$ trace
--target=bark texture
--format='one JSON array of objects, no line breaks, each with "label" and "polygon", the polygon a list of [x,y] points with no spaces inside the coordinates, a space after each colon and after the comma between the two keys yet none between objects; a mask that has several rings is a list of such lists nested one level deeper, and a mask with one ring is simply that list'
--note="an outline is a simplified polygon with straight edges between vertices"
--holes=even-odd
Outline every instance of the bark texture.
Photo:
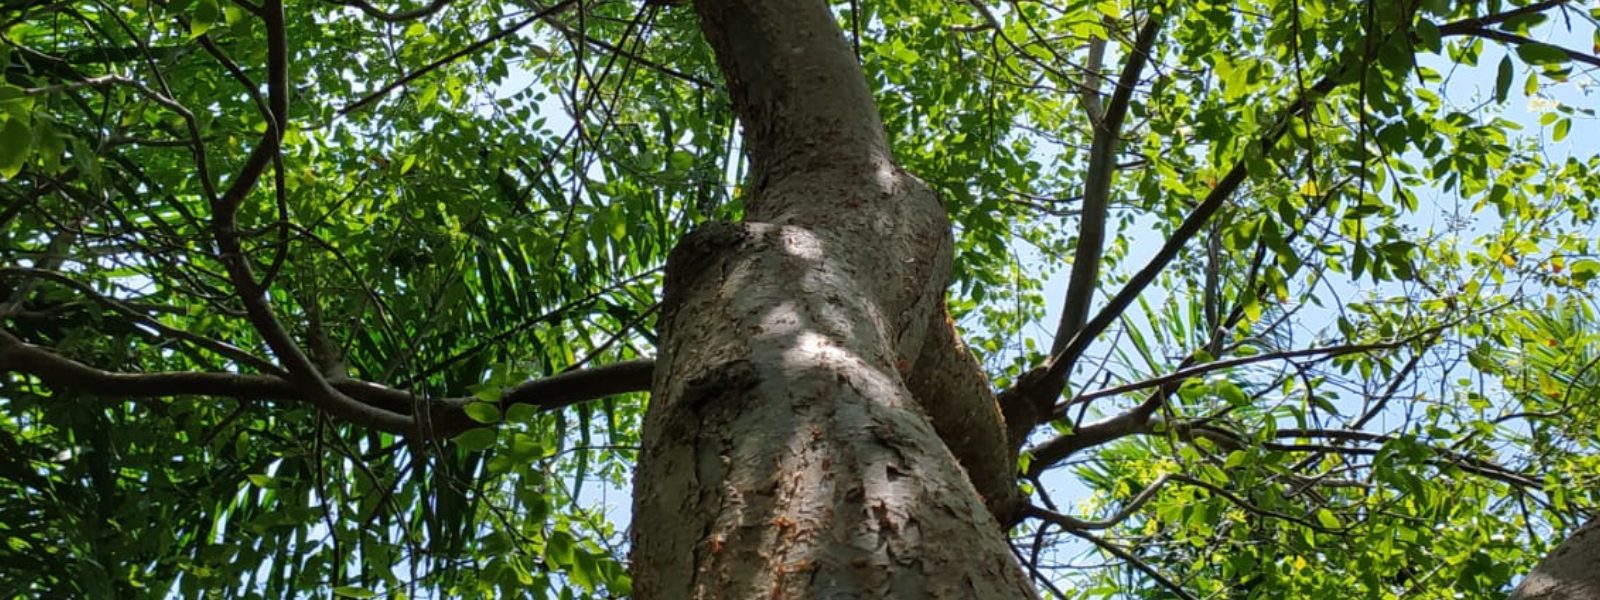
[{"label": "bark texture", "polygon": [[[906,382],[938,387],[930,369],[970,368],[950,381],[983,382],[942,313],[952,249],[950,223],[931,189],[895,165],[862,74],[826,5],[819,0],[700,0],[695,3],[745,128],[752,180],[744,224],[711,224],[684,239],[669,259],[661,325],[662,337],[635,484],[633,567],[636,598],[647,599],[724,598],[1032,598],[1034,593],[1012,557],[1001,528]],[[946,429],[977,446],[982,435],[991,436],[987,450],[967,452],[973,465],[1005,469],[1003,429],[986,384],[975,399],[962,392],[929,391],[920,402],[955,395],[973,404],[955,412],[987,423]],[[1014,486],[1013,470],[981,473],[998,496]]]},{"label": "bark texture", "polygon": [[1589,600],[1600,599],[1600,519],[1593,519],[1556,547],[1520,584],[1507,600]]}]

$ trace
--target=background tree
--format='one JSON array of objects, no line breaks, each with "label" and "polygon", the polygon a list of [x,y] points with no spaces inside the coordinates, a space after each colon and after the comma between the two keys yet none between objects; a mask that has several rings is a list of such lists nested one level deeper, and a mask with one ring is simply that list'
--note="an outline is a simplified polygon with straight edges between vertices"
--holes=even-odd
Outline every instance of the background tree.
[{"label": "background tree", "polygon": [[[432,0],[426,3],[16,0],[0,7],[0,446],[0,593],[87,596],[504,595],[619,597],[877,595],[1159,597],[1497,597],[1593,512],[1597,476],[1594,306],[1594,113],[1571,102],[1592,88],[1594,16],[1573,2],[982,2],[702,0],[692,8],[665,3]],[[1556,554],[1519,593],[1591,587],[1560,561]]]}]

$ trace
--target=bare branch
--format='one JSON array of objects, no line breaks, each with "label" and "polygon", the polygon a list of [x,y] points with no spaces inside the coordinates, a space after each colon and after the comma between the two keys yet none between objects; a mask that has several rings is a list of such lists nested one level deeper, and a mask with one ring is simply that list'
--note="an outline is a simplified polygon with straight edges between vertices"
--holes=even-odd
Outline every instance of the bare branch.
[{"label": "bare branch", "polygon": [[[1116,155],[1120,146],[1123,123],[1127,114],[1134,90],[1149,59],[1149,54],[1166,15],[1152,12],[1147,18],[1131,48],[1127,52],[1127,59],[1108,104],[1098,120],[1092,121],[1094,132],[1084,186],[1084,196],[1081,206],[1079,234],[1062,312],[1052,344],[1051,354],[1060,353],[1084,325],[1094,293],[1099,287],[1099,265],[1104,245],[1105,229],[1112,178],[1116,170]],[[1097,100],[1091,108],[1092,112],[1100,108]],[[1065,384],[1066,370],[1059,375]]]},{"label": "bare branch", "polygon": [[1085,76],[1079,92],[1081,103],[1091,124],[1097,124],[1104,118],[1104,109],[1098,85],[1092,82],[1100,76],[1107,39],[1101,36],[1092,36],[1087,43],[1087,52],[1088,56],[1085,66]]},{"label": "bare branch", "polygon": [[[1040,365],[1018,377],[1011,387],[998,395],[1012,440],[1022,439],[1033,427],[1047,419],[1055,402],[1065,387],[1068,375],[1080,356],[1136,299],[1199,232],[1247,178],[1247,156],[1241,156],[1182,222],[1146,264],[1082,327],[1078,328],[1061,350],[1053,353]],[[1339,86],[1352,64],[1346,64],[1330,73],[1285,106],[1273,123],[1263,128],[1254,144],[1263,151],[1270,151],[1284,135],[1291,121],[1321,98]]]},{"label": "bare branch", "polygon": [[1131,435],[1148,432],[1151,418],[1165,401],[1166,390],[1156,390],[1148,395],[1140,404],[1120,414],[1084,425],[1067,434],[1057,436],[1027,450],[1033,459],[1029,467],[1029,475],[1036,475],[1056,465],[1077,452],[1102,445]]},{"label": "bare branch", "polygon": [[552,15],[543,18],[545,22],[562,34],[580,39],[588,45],[626,59],[636,64],[670,77],[691,83],[702,88],[711,89],[717,87],[714,83],[705,79],[658,62],[653,61],[610,42],[592,37],[585,33],[576,31],[566,23]]},{"label": "bare branch", "polygon": [[1136,512],[1155,495],[1166,482],[1171,478],[1171,474],[1163,474],[1142,490],[1116,513],[1104,519],[1091,521],[1081,519],[1039,507],[1028,507],[1027,516],[1043,519],[1066,529],[1081,531],[1109,529],[1119,524]]},{"label": "bare branch", "polygon": [[1123,548],[1100,537],[1084,531],[1075,530],[1070,528],[1063,528],[1070,534],[1090,542],[1098,547],[1127,562],[1136,569],[1144,573],[1169,591],[1183,600],[1198,600],[1198,598],[1186,591],[1178,584],[1163,574],[1153,566]]}]

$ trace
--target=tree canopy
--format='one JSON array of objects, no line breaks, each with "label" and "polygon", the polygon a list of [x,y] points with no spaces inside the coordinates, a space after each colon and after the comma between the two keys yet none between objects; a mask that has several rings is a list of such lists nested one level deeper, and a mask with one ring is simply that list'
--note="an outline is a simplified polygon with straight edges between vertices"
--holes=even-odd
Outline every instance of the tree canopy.
[{"label": "tree canopy", "polygon": [[[762,81],[729,81],[693,7],[670,1],[368,0],[10,0],[0,5],[0,596],[105,597],[624,597],[630,595],[630,491],[658,347],[668,253],[691,231],[745,218],[752,191],[750,129],[728,91],[761,89]],[[1565,0],[855,1],[828,4],[873,99],[897,163],[936,191],[955,235],[947,311],[988,379],[977,398],[999,402],[1007,448],[966,449],[940,428],[1041,596],[1069,598],[1500,598],[1600,505],[1599,126],[1587,102],[1600,81],[1600,10]]]}]

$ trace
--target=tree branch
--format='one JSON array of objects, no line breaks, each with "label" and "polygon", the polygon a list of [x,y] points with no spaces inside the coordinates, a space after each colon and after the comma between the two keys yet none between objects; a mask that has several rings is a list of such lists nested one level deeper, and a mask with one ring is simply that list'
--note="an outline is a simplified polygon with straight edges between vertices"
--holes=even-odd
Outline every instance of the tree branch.
[{"label": "tree branch", "polygon": [[1029,476],[1036,476],[1076,453],[1086,449],[1096,447],[1134,434],[1148,432],[1150,420],[1163,403],[1166,395],[1166,390],[1155,390],[1135,407],[1117,415],[1083,425],[1070,433],[1054,437],[1029,449],[1028,453],[1033,457],[1028,470]]},{"label": "tree branch", "polygon": [[388,23],[397,23],[426,17],[438,12],[450,4],[453,0],[434,0],[427,5],[407,10],[395,12],[385,11],[364,0],[325,0],[329,3],[342,6],[357,8],[371,18]]},{"label": "tree branch", "polygon": [[1468,30],[1496,25],[1518,17],[1541,12],[1556,7],[1570,4],[1572,0],[1545,0],[1499,13],[1478,17],[1459,20],[1439,27],[1441,35],[1455,35],[1464,33]]},{"label": "tree branch", "polygon": [[1081,519],[1036,506],[1028,507],[1027,516],[1038,518],[1050,522],[1066,529],[1083,531],[1108,529],[1121,523],[1147,503],[1173,475],[1169,473],[1162,475],[1142,490],[1116,513],[1104,519],[1091,521]]},{"label": "tree branch", "polygon": [[[25,342],[0,329],[0,373],[12,372],[31,375],[52,388],[119,398],[160,398],[182,396],[209,396],[243,400],[258,399],[294,402],[308,401],[306,392],[285,377],[231,373],[189,372],[126,373],[101,370]],[[529,381],[504,391],[497,404],[503,409],[515,404],[529,404],[548,411],[610,396],[649,390],[654,361],[646,359],[614,363]],[[426,405],[435,426],[426,433],[436,438],[445,438],[469,428],[481,426],[467,418],[462,408],[481,399],[469,396],[425,401],[414,394],[375,383],[350,379],[334,379],[328,383],[340,393],[357,401],[357,409],[368,417],[361,419],[347,418],[358,424],[372,423],[374,429],[408,435],[417,433],[412,424],[415,408]]]},{"label": "tree branch", "polygon": [[1028,473],[1036,475],[1078,452],[1135,434],[1147,432],[1150,419],[1162,405],[1174,386],[1185,380],[1219,370],[1272,360],[1290,360],[1301,357],[1314,356],[1321,360],[1343,355],[1396,348],[1416,340],[1418,335],[1384,343],[1355,344],[1323,348],[1303,349],[1216,361],[1201,365],[1181,368],[1169,374],[1081,395],[1069,402],[1053,408],[1049,414],[1050,418],[1062,418],[1069,407],[1102,398],[1150,388],[1156,388],[1137,406],[1120,414],[1084,425],[1069,433],[1057,436],[1028,450],[1033,457]]},{"label": "tree branch", "polygon": [[[553,410],[610,396],[650,390],[655,361],[650,359],[640,359],[569,371],[545,378],[528,381],[504,391],[497,404],[502,412],[514,404],[527,404],[536,406],[543,410]],[[474,397],[444,399],[440,403],[448,412],[435,416],[434,428],[445,436],[480,425],[469,419],[461,409],[471,402],[482,401]]]},{"label": "tree branch", "polygon": [[243,200],[255,187],[267,165],[277,159],[288,112],[288,67],[289,53],[282,0],[265,0],[259,12],[267,37],[267,79],[269,116],[266,130],[229,187],[212,205],[211,227],[221,260],[253,326],[287,371],[288,377],[310,402],[334,416],[375,429],[413,433],[419,424],[409,416],[379,409],[351,398],[330,384],[277,318],[264,289],[255,277],[246,254],[241,245],[236,215]]},{"label": "tree branch", "polygon": [[[1574,50],[1564,47],[1545,43],[1512,33],[1481,27],[1464,27],[1452,31],[1449,35],[1469,35],[1491,39],[1519,46],[1525,44],[1541,44],[1555,48],[1561,51],[1571,60],[1595,66],[1600,66],[1600,56]],[[1440,35],[1446,35],[1442,30]]]},{"label": "tree branch", "polygon": [[[1044,395],[1051,403],[1064,387],[1066,376],[1075,362],[1095,339],[1109,327],[1159,275],[1243,183],[1247,176],[1246,157],[1241,157],[1199,204],[1182,222],[1145,266],[1132,276],[1128,282],[1082,329],[1078,330],[1060,352],[1055,353],[1040,367],[1046,371],[1042,381],[1048,384]],[[1286,131],[1289,120],[1311,106],[1313,99],[1327,94],[1340,85],[1338,74],[1330,74],[1312,86],[1308,93],[1292,102],[1273,125],[1269,126],[1256,143],[1264,151],[1270,151]]]},{"label": "tree branch", "polygon": [[[1084,325],[1095,292],[1099,286],[1099,265],[1103,249],[1111,182],[1116,169],[1116,155],[1120,146],[1122,127],[1129,108],[1134,90],[1149,59],[1149,54],[1166,15],[1159,13],[1151,13],[1141,28],[1133,45],[1127,52],[1127,61],[1118,79],[1109,104],[1102,111],[1086,102],[1086,107],[1091,113],[1100,112],[1100,118],[1091,122],[1094,129],[1080,215],[1080,229],[1062,312],[1051,348],[1051,354],[1059,353]],[[1060,375],[1064,382],[1066,375],[1064,370]]]}]

